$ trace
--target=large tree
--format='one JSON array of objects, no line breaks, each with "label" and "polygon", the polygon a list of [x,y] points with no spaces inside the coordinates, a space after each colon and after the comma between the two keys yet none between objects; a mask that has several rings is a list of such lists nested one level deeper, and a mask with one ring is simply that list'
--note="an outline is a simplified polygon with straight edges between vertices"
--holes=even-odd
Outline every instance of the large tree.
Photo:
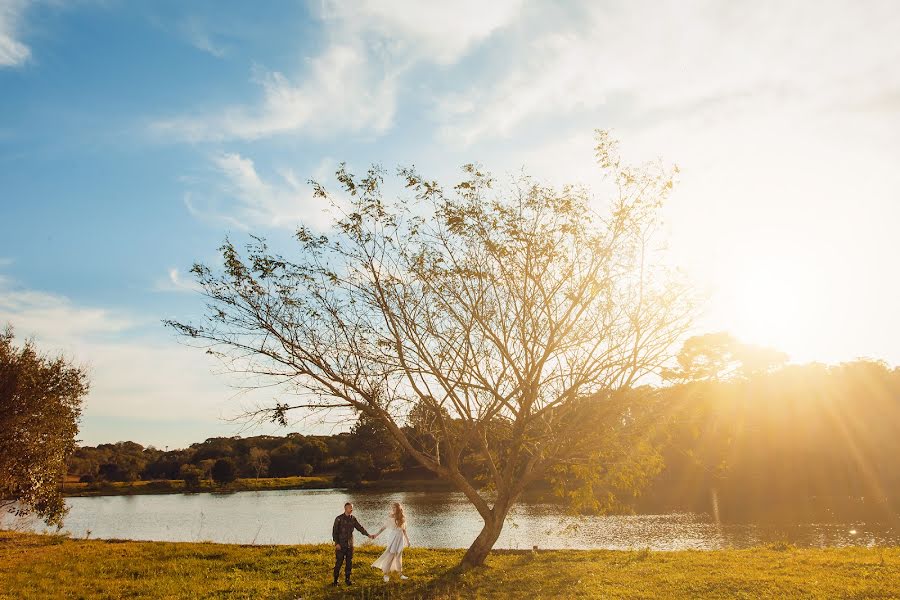
[{"label": "large tree", "polygon": [[66,458],[74,452],[82,401],[89,387],[86,372],[60,356],[55,358],[41,355],[30,340],[16,348],[12,328],[8,327],[0,335],[0,507],[22,516],[34,513],[50,525],[61,525],[66,509],[60,491],[60,484],[66,473]]},{"label": "large tree", "polygon": [[[242,254],[229,240],[222,247],[223,269],[198,264],[192,269],[208,299],[208,317],[199,323],[166,322],[237,370],[282,381],[297,393],[298,401],[280,400],[255,415],[285,423],[289,410],[349,408],[382,423],[406,453],[465,494],[484,520],[484,527],[463,558],[466,566],[482,564],[501,532],[506,515],[528,485],[557,467],[579,461],[603,470],[603,455],[618,461],[630,452],[597,454],[607,437],[635,421],[623,394],[670,359],[672,346],[687,329],[691,312],[687,290],[672,279],[659,260],[658,212],[672,186],[673,172],[655,164],[632,167],[620,162],[615,141],[598,131],[597,156],[612,194],[602,215],[585,189],[570,186],[554,190],[523,176],[502,188],[476,165],[464,166],[464,179],[449,190],[405,167],[397,172],[405,190],[388,200],[382,170],[374,167],[360,178],[341,167],[336,176],[346,199],[336,201],[323,185],[313,183],[317,198],[331,202],[339,215],[327,236],[301,227],[296,235],[300,251],[290,259],[274,253],[257,237]],[[417,421],[427,412],[430,436],[413,435],[408,416],[415,407]]]},{"label": "large tree", "polygon": [[695,381],[716,381],[750,377],[775,370],[784,366],[788,359],[787,354],[767,347],[743,343],[727,332],[718,332],[689,337],[676,357],[678,367],[674,368],[663,368],[662,375],[665,379],[680,383]]}]

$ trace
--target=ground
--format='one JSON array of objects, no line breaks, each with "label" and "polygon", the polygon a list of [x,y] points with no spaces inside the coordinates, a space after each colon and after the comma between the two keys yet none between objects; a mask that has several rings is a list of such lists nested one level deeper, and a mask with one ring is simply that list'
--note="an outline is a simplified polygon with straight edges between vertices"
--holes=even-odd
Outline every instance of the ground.
[{"label": "ground", "polygon": [[0,532],[0,595],[1,599],[42,598],[268,598],[289,600],[327,598],[621,598],[900,598],[900,548],[860,548],[798,549],[786,544],[743,550],[658,552],[645,551],[500,551],[492,554],[484,567],[461,573],[454,569],[464,551],[411,548],[403,555],[409,581],[384,584],[380,573],[368,566],[382,550],[374,545],[356,548],[353,588],[330,587],[333,550],[329,545],[279,546],[246,546],[206,543],[135,542],[111,540],[75,540],[61,536]]}]

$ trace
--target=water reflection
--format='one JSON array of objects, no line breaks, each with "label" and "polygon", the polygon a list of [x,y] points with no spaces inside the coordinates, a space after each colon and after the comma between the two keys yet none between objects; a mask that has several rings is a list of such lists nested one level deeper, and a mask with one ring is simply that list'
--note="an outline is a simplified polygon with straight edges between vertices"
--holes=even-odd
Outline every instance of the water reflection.
[{"label": "water reflection", "polygon": [[[410,525],[410,536],[414,545],[452,548],[467,547],[481,529],[481,519],[461,493],[439,492],[348,493],[341,490],[288,490],[221,494],[188,494],[69,498],[70,511],[63,529],[78,537],[111,538],[169,541],[208,541],[248,544],[287,544],[328,542],[334,517],[339,514],[345,501],[353,501],[359,521],[370,530],[377,530],[384,521],[391,502],[403,502]],[[553,504],[525,503],[512,510],[496,548],[528,549],[532,547],[584,549],[593,548],[618,549],[648,548],[662,550],[743,548],[782,540],[802,546],[881,545],[900,545],[900,532],[895,522],[822,520],[787,522],[717,522],[711,514],[680,513],[622,516],[571,516]]]}]

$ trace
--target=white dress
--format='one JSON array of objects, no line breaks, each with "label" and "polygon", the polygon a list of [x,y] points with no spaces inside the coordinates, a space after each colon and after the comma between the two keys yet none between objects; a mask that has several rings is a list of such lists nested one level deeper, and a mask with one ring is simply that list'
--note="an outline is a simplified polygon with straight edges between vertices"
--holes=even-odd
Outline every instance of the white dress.
[{"label": "white dress", "polygon": [[380,557],[372,564],[373,567],[381,569],[385,574],[395,571],[402,572],[402,553],[405,546],[405,524],[399,528],[391,517],[386,521],[384,533],[387,537],[387,547]]}]

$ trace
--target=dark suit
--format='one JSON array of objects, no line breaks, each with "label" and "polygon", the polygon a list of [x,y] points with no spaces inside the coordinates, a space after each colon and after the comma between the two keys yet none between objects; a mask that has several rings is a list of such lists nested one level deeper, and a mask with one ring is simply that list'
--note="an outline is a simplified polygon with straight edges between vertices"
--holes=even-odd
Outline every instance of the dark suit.
[{"label": "dark suit", "polygon": [[342,513],[336,517],[333,527],[332,536],[334,543],[340,545],[340,549],[335,548],[336,559],[333,573],[335,582],[337,583],[342,563],[346,560],[345,573],[345,580],[349,583],[351,576],[353,552],[354,545],[353,534],[354,529],[359,531],[364,535],[369,536],[368,532],[361,526],[356,517]]}]

